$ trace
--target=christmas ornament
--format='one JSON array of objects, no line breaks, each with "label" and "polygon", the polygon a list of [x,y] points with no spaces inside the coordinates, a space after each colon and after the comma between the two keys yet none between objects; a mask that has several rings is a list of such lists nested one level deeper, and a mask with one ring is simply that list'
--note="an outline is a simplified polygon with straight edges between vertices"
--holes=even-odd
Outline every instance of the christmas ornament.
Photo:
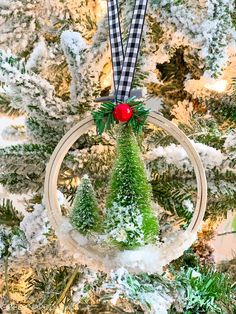
[{"label": "christmas ornament", "polygon": [[132,109],[129,105],[125,103],[122,103],[115,106],[113,113],[115,120],[122,122],[126,122],[129,121],[133,114],[133,110]]},{"label": "christmas ornament", "polygon": [[[116,268],[123,267],[132,272],[146,272],[150,273],[161,272],[163,267],[173,260],[181,256],[184,251],[191,246],[196,239],[206,208],[207,192],[206,178],[202,163],[190,140],[173,124],[157,113],[148,111],[142,101],[130,97],[131,90],[140,44],[147,4],[147,0],[136,0],[128,38],[124,54],[119,19],[117,0],[108,0],[108,14],[114,81],[114,101],[106,101],[88,117],[81,121],[68,132],[59,143],[53,153],[46,170],[45,185],[45,202],[51,223],[63,247],[72,257],[75,261],[89,266],[97,270],[109,271]],[[162,236],[162,243],[157,243],[158,229],[158,222],[151,207],[151,193],[140,155],[139,146],[135,144],[135,134],[140,133],[146,122],[163,129],[177,140],[185,149],[194,168],[197,182],[197,198],[196,207],[191,221],[186,230],[178,230]],[[84,203],[79,203],[79,210],[75,210],[77,231],[72,225],[69,218],[62,215],[57,196],[57,184],[60,168],[65,157],[72,145],[95,124],[98,134],[108,131],[118,122],[120,130],[117,149],[117,157],[111,180],[106,206],[106,212],[103,231],[95,231],[91,236],[86,234],[88,230],[95,229],[96,222],[100,219],[93,219],[87,230],[83,229],[77,219],[83,219],[85,211],[83,207]],[[96,200],[88,198],[92,219],[96,216]],[[126,187],[121,181],[121,177],[129,183]],[[118,214],[120,219],[113,218],[113,213]],[[137,198],[143,192],[143,197]]]},{"label": "christmas ornament", "polygon": [[[197,201],[191,221],[186,230],[180,230],[166,234],[162,242],[155,245],[146,245],[138,249],[126,250],[122,250],[101,246],[76,231],[70,223],[68,218],[62,215],[60,206],[57,195],[57,183],[60,170],[63,161],[69,150],[80,137],[91,129],[94,124],[93,118],[89,116],[81,121],[70,130],[61,140],[53,153],[47,166],[45,182],[45,203],[51,224],[54,229],[63,249],[67,251],[76,262],[87,265],[94,269],[108,272],[119,267],[124,267],[129,271],[138,273],[147,271],[149,273],[162,272],[163,267],[175,259],[179,258],[183,253],[187,249],[194,243],[197,237],[197,232],[201,226],[206,207],[207,195],[207,186],[205,172],[199,156],[188,137],[172,123],[157,113],[151,112],[148,117],[146,122],[161,128],[178,141],[186,151],[193,166],[195,173],[197,184]],[[155,104],[155,99],[152,103]]]}]

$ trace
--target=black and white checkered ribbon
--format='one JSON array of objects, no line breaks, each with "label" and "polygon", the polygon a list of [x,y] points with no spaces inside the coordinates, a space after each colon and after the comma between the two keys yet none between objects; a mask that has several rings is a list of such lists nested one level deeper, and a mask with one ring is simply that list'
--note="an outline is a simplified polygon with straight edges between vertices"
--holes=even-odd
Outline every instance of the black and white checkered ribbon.
[{"label": "black and white checkered ribbon", "polygon": [[113,74],[115,94],[115,100],[121,101],[125,101],[129,98],[136,66],[140,45],[143,28],[147,6],[148,0],[136,0],[130,27],[129,34],[126,46],[125,53],[124,51],[121,33],[120,22],[118,7],[118,0],[108,0],[108,12],[109,26],[110,42],[112,59],[113,69]]}]

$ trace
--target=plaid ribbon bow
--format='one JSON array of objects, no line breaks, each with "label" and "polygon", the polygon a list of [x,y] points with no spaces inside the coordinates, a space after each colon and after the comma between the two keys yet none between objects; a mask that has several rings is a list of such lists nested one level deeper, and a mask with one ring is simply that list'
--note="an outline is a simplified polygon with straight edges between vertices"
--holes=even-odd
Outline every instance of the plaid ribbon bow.
[{"label": "plaid ribbon bow", "polygon": [[126,101],[130,96],[131,89],[137,61],[139,51],[144,22],[147,5],[148,0],[136,0],[130,27],[129,34],[126,46],[125,53],[124,52],[121,33],[120,22],[118,7],[118,0],[108,0],[108,9],[109,29],[111,52],[113,68],[113,75],[115,94],[115,100]]}]

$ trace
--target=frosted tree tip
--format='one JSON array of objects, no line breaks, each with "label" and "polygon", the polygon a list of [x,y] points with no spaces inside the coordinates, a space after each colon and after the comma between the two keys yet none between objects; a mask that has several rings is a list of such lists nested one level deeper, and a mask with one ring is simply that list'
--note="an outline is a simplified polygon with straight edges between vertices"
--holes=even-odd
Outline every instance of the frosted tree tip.
[{"label": "frosted tree tip", "polygon": [[86,174],[84,176],[83,174],[82,181],[83,179],[86,180],[90,180],[89,176]]}]

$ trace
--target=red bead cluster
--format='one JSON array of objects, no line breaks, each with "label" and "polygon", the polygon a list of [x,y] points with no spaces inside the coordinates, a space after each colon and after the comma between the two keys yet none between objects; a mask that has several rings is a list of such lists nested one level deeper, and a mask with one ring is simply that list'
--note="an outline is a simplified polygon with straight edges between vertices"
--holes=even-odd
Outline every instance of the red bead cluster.
[{"label": "red bead cluster", "polygon": [[120,103],[122,104],[119,104],[114,108],[113,115],[115,119],[116,120],[120,122],[126,122],[130,120],[133,114],[133,110],[132,109],[129,105],[125,103]]}]

